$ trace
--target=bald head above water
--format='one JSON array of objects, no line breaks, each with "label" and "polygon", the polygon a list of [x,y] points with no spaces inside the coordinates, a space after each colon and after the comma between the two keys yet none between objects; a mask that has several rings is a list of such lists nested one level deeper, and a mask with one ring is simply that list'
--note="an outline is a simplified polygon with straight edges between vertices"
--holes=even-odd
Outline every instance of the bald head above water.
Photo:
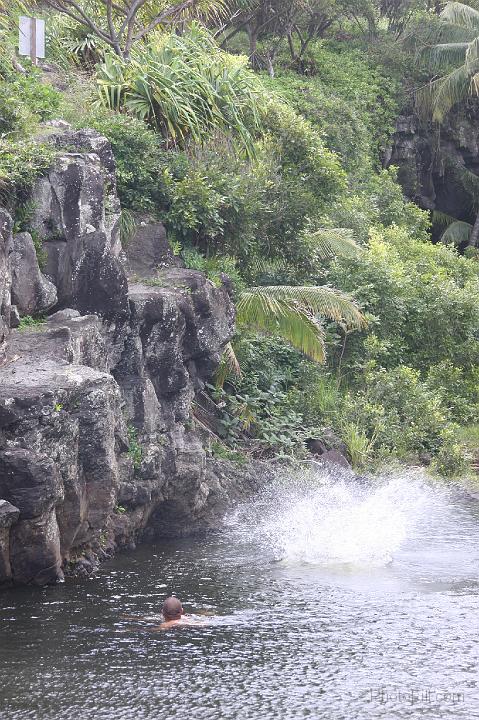
[{"label": "bald head above water", "polygon": [[170,595],[163,603],[162,610],[165,620],[173,620],[180,619],[183,613],[182,602],[177,598]]}]

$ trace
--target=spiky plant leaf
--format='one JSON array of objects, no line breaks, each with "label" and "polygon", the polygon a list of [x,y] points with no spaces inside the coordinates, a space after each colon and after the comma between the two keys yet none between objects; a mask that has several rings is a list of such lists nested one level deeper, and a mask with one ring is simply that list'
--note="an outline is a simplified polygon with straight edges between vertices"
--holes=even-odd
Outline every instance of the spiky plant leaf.
[{"label": "spiky plant leaf", "polygon": [[[181,38],[173,32],[155,36],[149,45],[137,44],[131,53],[129,62],[123,73],[126,86],[121,93],[121,109],[126,108],[133,114],[150,123],[166,136],[180,143],[190,137],[199,144],[216,132],[232,133],[237,136],[248,154],[254,154],[253,130],[259,126],[258,104],[262,87],[261,82],[247,67],[245,58],[230,56],[220,50],[206,29],[194,25]],[[114,74],[110,79],[111,67],[100,66],[98,76],[102,101],[111,103],[112,98],[117,101],[118,91],[118,79]]]}]

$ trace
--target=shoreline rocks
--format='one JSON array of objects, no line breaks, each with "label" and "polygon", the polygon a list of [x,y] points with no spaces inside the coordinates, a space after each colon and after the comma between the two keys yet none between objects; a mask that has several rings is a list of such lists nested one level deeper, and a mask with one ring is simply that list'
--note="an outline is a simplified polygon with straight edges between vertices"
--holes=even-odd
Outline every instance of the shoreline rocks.
[{"label": "shoreline rocks", "polygon": [[[0,209],[0,537],[0,583],[31,583],[40,585],[62,581],[64,572],[86,575],[119,547],[131,547],[144,537],[200,532],[214,526],[229,501],[251,485],[252,478],[245,472],[219,477],[217,464],[209,462],[191,418],[195,395],[212,375],[234,330],[234,308],[226,286],[215,287],[202,273],[164,264],[129,284],[118,229],[120,207],[116,194],[114,162],[109,143],[94,131],[73,132],[67,128],[48,138],[60,150],[50,172],[38,181],[33,193],[36,205],[32,228],[41,236],[47,257],[44,279],[31,254],[33,243],[28,232],[12,238],[12,219]],[[28,328],[18,327],[22,314],[38,314],[46,309],[58,311]],[[22,261],[37,283],[23,284]],[[155,227],[147,234],[151,248],[162,228]],[[11,309],[12,274],[16,312]]]}]

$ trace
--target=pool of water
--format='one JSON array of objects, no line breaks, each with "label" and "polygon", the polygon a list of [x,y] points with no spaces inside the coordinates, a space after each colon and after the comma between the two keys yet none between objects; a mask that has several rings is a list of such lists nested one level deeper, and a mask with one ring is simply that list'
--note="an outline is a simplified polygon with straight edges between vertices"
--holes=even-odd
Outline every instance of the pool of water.
[{"label": "pool of water", "polygon": [[[312,470],[295,478],[285,477],[227,517],[224,530],[204,539],[163,542],[123,554],[103,566],[96,577],[44,589],[14,589],[0,595],[0,720],[127,719],[256,719],[328,718],[340,720],[379,718],[479,718],[479,513],[475,504],[457,499],[412,473],[386,478],[371,488]],[[174,591],[190,613],[208,612],[206,624],[153,633],[163,598]],[[147,619],[123,619],[123,614]]]}]

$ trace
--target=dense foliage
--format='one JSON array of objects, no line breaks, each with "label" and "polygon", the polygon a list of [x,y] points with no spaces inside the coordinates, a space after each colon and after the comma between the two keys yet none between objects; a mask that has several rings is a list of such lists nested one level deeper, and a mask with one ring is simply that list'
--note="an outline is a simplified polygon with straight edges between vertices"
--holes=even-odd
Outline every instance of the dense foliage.
[{"label": "dense foliage", "polygon": [[[264,456],[305,454],[312,438],[326,438],[330,445],[343,443],[357,468],[395,458],[430,464],[446,476],[465,472],[464,437],[479,418],[479,264],[474,253],[462,256],[453,246],[431,243],[429,215],[404,198],[395,168],[383,169],[383,160],[399,112],[412,106],[412,89],[429,77],[427,61],[416,50],[440,38],[439,4],[415,1],[397,3],[309,1],[305,3],[251,3],[221,21],[177,26],[174,30],[156,27],[124,54],[90,28],[63,15],[53,17],[49,33],[53,58],[70,79],[71,90],[55,91],[36,69],[19,74],[8,62],[0,65],[0,190],[18,210],[35,178],[51,162],[51,150],[34,144],[39,122],[61,115],[77,127],[94,127],[109,138],[116,157],[119,199],[131,218],[150,214],[165,222],[172,247],[189,266],[204,270],[217,285],[225,272],[231,277],[238,308],[238,331],[216,381],[207,390],[216,407],[211,426],[217,452],[249,452]],[[352,296],[368,320],[351,322],[351,305],[338,306]],[[308,345],[307,328],[315,331],[315,343]],[[337,305],[323,304],[334,295]]]}]

